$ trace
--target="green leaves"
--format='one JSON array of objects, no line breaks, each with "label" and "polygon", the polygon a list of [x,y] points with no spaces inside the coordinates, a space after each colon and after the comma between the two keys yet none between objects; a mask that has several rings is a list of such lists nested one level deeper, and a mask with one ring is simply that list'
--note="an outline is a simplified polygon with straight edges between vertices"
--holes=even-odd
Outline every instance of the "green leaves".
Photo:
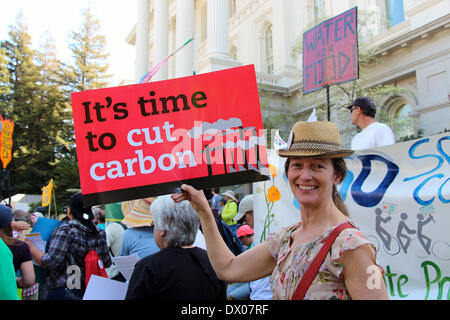
[{"label": "green leaves", "polygon": [[57,57],[54,41],[50,34],[45,35],[43,42],[38,50],[33,49],[31,39],[23,15],[19,13],[15,26],[10,26],[9,39],[0,42],[0,112],[3,116],[15,122],[13,137],[13,158],[7,168],[11,174],[11,194],[20,193],[41,194],[41,188],[53,177],[55,184],[55,191],[58,207],[62,208],[71,194],[68,189],[80,189],[70,95],[70,92],[104,87],[108,85],[107,65],[106,38],[100,34],[100,22],[87,10],[82,12],[83,18],[79,31],[71,33],[70,48],[73,54],[73,62],[63,62]]}]

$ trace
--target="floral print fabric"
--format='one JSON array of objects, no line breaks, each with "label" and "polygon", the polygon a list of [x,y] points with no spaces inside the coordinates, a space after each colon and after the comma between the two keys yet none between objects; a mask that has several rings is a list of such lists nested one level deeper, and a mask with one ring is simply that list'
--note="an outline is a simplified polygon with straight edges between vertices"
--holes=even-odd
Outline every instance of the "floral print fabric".
[{"label": "floral print fabric", "polygon": [[[320,250],[329,234],[336,226],[330,229],[317,238],[296,248],[291,248],[291,235],[302,223],[298,223],[287,227],[283,228],[276,232],[269,235],[267,242],[270,252],[277,261],[277,265],[274,270],[271,277],[271,285],[273,293],[273,299],[286,300],[291,299],[303,275]],[[304,299],[307,300],[331,300],[335,299],[344,300],[349,300],[351,298],[345,286],[344,280],[341,274],[343,270],[343,266],[336,261],[344,251],[356,249],[358,247],[365,244],[369,244],[373,252],[375,262],[376,251],[375,247],[364,236],[358,229],[352,228],[344,230],[339,234],[326,257],[317,274],[306,293]],[[294,250],[290,256],[291,250]]]}]

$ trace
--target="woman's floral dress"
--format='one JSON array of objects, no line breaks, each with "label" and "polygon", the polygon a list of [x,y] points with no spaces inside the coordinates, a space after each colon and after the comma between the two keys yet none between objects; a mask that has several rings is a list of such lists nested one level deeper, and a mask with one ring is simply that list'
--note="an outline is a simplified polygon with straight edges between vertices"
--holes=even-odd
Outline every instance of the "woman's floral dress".
[{"label": "woman's floral dress", "polygon": [[[271,285],[274,299],[286,300],[291,299],[298,285],[300,280],[315,257],[318,253],[327,237],[336,226],[330,229],[317,238],[294,249],[293,255],[289,256],[291,249],[291,233],[301,226],[301,222],[281,229],[274,233],[270,234],[267,240],[270,252],[277,261],[277,265],[274,270],[271,277]],[[336,261],[344,251],[355,249],[362,245],[369,244],[374,256],[374,262],[376,257],[376,250],[372,243],[357,229],[353,228],[349,228],[342,231],[336,239],[304,297],[305,300],[321,300],[336,299],[347,300],[351,298],[345,286],[342,272],[344,267]]]}]

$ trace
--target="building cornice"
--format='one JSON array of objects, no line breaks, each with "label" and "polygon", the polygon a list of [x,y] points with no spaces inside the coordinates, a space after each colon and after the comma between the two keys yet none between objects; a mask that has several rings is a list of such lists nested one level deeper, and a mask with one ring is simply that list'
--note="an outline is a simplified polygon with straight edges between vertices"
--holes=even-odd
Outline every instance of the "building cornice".
[{"label": "building cornice", "polygon": [[[448,29],[450,26],[450,14],[448,14],[427,24],[423,26],[408,32],[399,35],[389,40],[378,45],[378,49],[376,55],[384,56],[391,53],[393,51],[404,48],[410,46],[414,42],[429,38],[435,33],[439,32],[439,31]],[[378,36],[383,36],[383,33]]]},{"label": "building cornice", "polygon": [[396,68],[392,68],[387,72],[380,74],[376,75],[375,77],[371,77],[368,81],[370,84],[370,86],[385,83],[387,83],[409,77],[410,76],[414,76],[418,65],[424,65],[432,61],[435,63],[440,59],[446,59],[450,53],[450,49],[447,49],[432,55],[427,55],[420,59],[409,62],[411,63],[401,65]]},{"label": "building cornice", "polygon": [[280,77],[265,73],[256,72],[256,78],[258,86],[258,90],[263,91],[279,94],[283,95],[285,97],[289,97],[293,95],[298,93],[301,88],[301,82],[299,81],[288,87],[278,86],[276,84]]}]

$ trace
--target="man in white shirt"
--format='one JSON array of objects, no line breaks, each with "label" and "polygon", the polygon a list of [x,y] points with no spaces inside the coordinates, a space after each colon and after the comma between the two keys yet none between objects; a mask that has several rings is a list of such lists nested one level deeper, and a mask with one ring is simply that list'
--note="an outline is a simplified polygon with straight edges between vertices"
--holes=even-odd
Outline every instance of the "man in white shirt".
[{"label": "man in white shirt", "polygon": [[395,138],[391,129],[388,125],[375,121],[374,117],[376,113],[376,106],[372,99],[365,97],[357,97],[351,105],[347,106],[351,114],[351,121],[353,125],[356,125],[362,129],[362,131],[355,135],[352,140],[351,145],[351,150],[359,150],[394,144],[395,142]]}]

